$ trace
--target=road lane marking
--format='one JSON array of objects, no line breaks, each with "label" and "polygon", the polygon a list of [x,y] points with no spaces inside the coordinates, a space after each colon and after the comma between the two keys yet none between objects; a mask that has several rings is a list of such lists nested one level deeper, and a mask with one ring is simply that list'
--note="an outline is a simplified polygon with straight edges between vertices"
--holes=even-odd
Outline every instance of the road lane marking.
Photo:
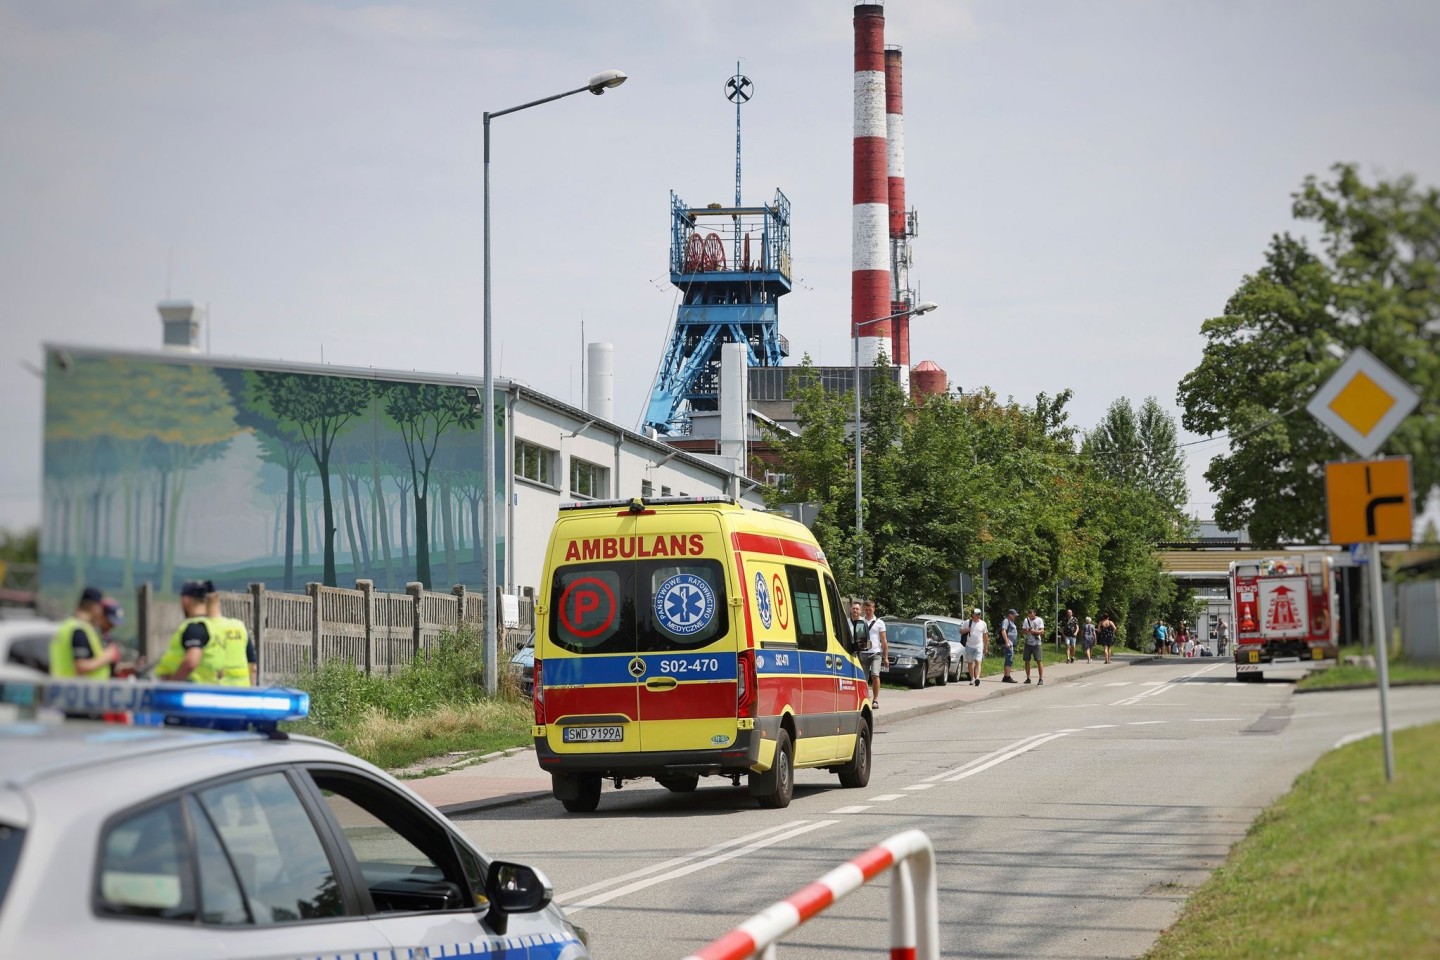
[{"label": "road lane marking", "polygon": [[[829,819],[797,825],[793,823],[782,826],[792,828],[743,846],[735,846],[702,860],[687,863],[673,870],[630,883],[615,889],[589,897],[577,903],[571,903],[575,896],[574,892],[554,900],[565,906],[567,915],[572,915],[580,911],[609,902],[620,897],[709,868],[756,851],[763,848],[841,822],[837,820]],[[699,857],[711,851],[707,850],[693,856]]]},{"label": "road lane marking", "polygon": [[1242,718],[1219,717],[1221,718],[1190,718],[1188,722],[1195,722],[1199,723],[1210,722],[1235,722],[1240,720]]},{"label": "road lane marking", "polygon": [[932,788],[936,785],[932,783],[924,783],[920,784],[912,785],[902,788],[908,791],[918,791],[927,790]]},{"label": "road lane marking", "polygon": [[1117,726],[1116,724],[1099,724],[1095,725],[1091,725],[1084,728],[1085,729],[1104,729],[1113,728]]},{"label": "road lane marking", "polygon": [[1031,742],[1010,752],[996,757],[983,764],[976,766],[950,777],[946,778],[945,783],[956,782],[985,771],[992,767],[1018,756],[1045,743],[1069,735],[1064,733],[1054,733]]},{"label": "road lane marking", "polygon": [[851,805],[831,810],[828,814],[837,815],[843,815],[861,813],[871,809],[871,805]]},{"label": "road lane marking", "polygon": [[802,820],[779,824],[739,837],[733,838],[696,852],[648,866],[620,876],[613,877],[582,887],[570,890],[555,899],[561,902],[577,898],[594,891],[611,887],[617,883],[636,879],[669,869],[702,858],[708,857],[734,846],[738,846],[781,831],[810,822]]},{"label": "road lane marking", "polygon": [[1108,687],[1120,687],[1127,686],[1131,685],[1132,681],[1121,681],[1117,682],[1112,682],[1105,684]]},{"label": "road lane marking", "polygon": [[1126,722],[1126,725],[1147,725],[1164,724],[1170,721],[1162,720],[1149,720],[1145,721],[1132,721]]},{"label": "road lane marking", "polygon": [[867,802],[872,803],[886,802],[904,798],[904,794],[887,794],[869,798]]},{"label": "road lane marking", "polygon": [[945,780],[953,775],[1014,749],[1031,741],[1039,739],[1048,735],[1043,733],[1027,737],[976,758],[956,768],[926,778],[922,783],[933,783],[941,780]]}]

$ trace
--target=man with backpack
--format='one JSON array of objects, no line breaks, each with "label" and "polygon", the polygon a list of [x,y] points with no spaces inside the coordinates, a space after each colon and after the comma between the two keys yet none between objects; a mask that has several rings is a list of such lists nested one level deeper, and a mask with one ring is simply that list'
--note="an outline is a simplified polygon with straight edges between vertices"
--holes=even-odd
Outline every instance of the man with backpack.
[{"label": "man with backpack", "polygon": [[1038,674],[1038,685],[1043,685],[1043,646],[1045,626],[1043,619],[1034,608],[1028,608],[1027,616],[1022,625],[1024,636],[1024,664],[1026,676],[1024,684],[1030,684],[1031,659],[1035,661]]}]

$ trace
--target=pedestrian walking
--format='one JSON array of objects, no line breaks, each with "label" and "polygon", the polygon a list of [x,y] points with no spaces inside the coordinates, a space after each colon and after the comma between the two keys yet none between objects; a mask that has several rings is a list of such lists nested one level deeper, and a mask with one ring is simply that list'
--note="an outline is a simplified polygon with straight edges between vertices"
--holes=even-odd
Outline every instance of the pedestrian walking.
[{"label": "pedestrian walking", "polygon": [[871,689],[871,701],[872,709],[878,710],[878,696],[882,665],[888,662],[888,646],[885,623],[876,617],[876,608],[874,600],[868,599],[863,602],[862,619],[866,652],[868,659],[865,663]]},{"label": "pedestrian walking", "polygon": [[988,630],[986,623],[982,618],[982,610],[973,607],[965,642],[964,655],[970,681],[975,686],[980,686],[980,674]]},{"label": "pedestrian walking", "polygon": [[1176,633],[1174,644],[1176,652],[1184,656],[1193,656],[1194,644],[1186,621],[1182,620]]},{"label": "pedestrian walking", "polygon": [[1103,649],[1104,657],[1104,663],[1112,663],[1112,649],[1116,632],[1116,625],[1108,611],[1102,615],[1098,630],[1098,640]]},{"label": "pedestrian walking", "polygon": [[1076,646],[1080,630],[1080,625],[1072,610],[1066,609],[1063,624],[1063,631],[1067,663],[1075,663]]},{"label": "pedestrian walking", "polygon": [[1162,620],[1157,619],[1152,630],[1152,634],[1155,642],[1155,654],[1162,656],[1165,654],[1167,644],[1167,635],[1168,631],[1166,626]]},{"label": "pedestrian walking", "polygon": [[1024,684],[1031,684],[1031,660],[1035,661],[1038,674],[1038,685],[1043,685],[1043,647],[1045,624],[1034,608],[1028,608],[1027,616],[1022,625],[1024,636],[1024,650],[1023,655],[1026,678]]},{"label": "pedestrian walking", "polygon": [[1217,632],[1218,654],[1220,657],[1226,655],[1229,636],[1229,627],[1224,617],[1219,617],[1217,623]]},{"label": "pedestrian walking", "polygon": [[1019,631],[1015,620],[1018,615],[1016,610],[1012,608],[1007,611],[1006,616],[1000,625],[1000,634],[1003,638],[1004,672],[1002,679],[1002,683],[1017,683],[1012,674],[1015,653],[1015,648],[1018,641]]},{"label": "pedestrian walking", "polygon": [[1086,662],[1088,663],[1092,662],[1092,651],[1096,643],[1097,635],[1096,628],[1091,617],[1087,616],[1083,625],[1081,642]]}]

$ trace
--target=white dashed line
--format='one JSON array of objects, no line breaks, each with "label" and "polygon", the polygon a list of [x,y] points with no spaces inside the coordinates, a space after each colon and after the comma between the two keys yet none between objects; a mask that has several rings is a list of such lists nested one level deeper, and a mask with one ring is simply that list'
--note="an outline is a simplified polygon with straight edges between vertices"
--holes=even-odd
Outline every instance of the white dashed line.
[{"label": "white dashed line", "polygon": [[1121,687],[1131,685],[1132,681],[1120,681],[1118,682],[1113,682],[1105,684],[1108,687]]},{"label": "white dashed line", "polygon": [[1113,728],[1117,726],[1116,724],[1099,724],[1095,725],[1091,725],[1084,728],[1085,729],[1104,729]]},{"label": "white dashed line", "polygon": [[933,788],[936,784],[930,783],[911,785],[904,788],[907,791],[918,791],[927,790]]},{"label": "white dashed line", "polygon": [[868,805],[853,805],[846,806],[829,811],[830,814],[839,815],[861,813],[872,808]]},{"label": "white dashed line", "polygon": [[1169,721],[1164,720],[1149,720],[1145,721],[1134,721],[1126,722],[1126,725],[1147,725],[1164,724]]},{"label": "white dashed line", "polygon": [[868,799],[868,803],[874,803],[887,802],[903,798],[905,794],[887,794],[869,798]]}]

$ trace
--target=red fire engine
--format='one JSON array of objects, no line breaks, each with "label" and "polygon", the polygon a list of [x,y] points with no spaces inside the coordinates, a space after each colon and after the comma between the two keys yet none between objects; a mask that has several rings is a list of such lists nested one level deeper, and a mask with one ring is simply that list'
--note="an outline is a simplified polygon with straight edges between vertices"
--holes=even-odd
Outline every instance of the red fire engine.
[{"label": "red fire engine", "polygon": [[1238,680],[1260,680],[1268,666],[1307,664],[1314,666],[1336,661],[1338,653],[1337,609],[1333,565],[1329,555],[1266,558],[1257,562],[1232,562],[1229,567],[1234,659]]}]

